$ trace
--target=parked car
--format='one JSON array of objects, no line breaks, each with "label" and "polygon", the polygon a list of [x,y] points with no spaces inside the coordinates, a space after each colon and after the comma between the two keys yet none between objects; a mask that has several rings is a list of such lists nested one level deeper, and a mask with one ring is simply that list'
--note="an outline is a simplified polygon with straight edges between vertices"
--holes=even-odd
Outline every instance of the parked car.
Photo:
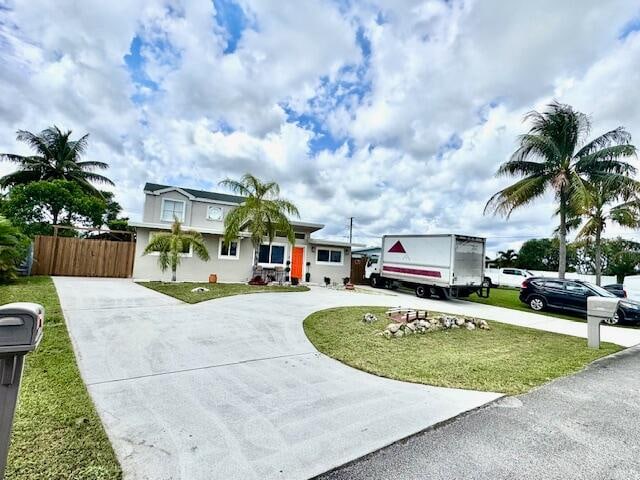
[{"label": "parked car", "polygon": [[[520,300],[534,310],[539,311],[547,309],[555,309],[577,314],[586,315],[587,309],[587,298],[591,296],[612,297],[616,296],[608,290],[585,281],[539,277],[533,277],[523,281],[519,296]],[[625,323],[640,323],[640,302],[625,299],[620,301],[617,313],[611,320],[606,322],[610,324]]]},{"label": "parked car", "polygon": [[612,293],[616,296],[620,298],[626,298],[627,294],[624,288],[623,284],[609,284],[611,285],[607,285],[603,286],[604,289]]},{"label": "parked car", "polygon": [[517,288],[522,284],[523,279],[533,277],[534,275],[526,269],[512,268],[502,268],[498,269],[494,268],[485,269],[483,286],[490,287],[504,286]]}]

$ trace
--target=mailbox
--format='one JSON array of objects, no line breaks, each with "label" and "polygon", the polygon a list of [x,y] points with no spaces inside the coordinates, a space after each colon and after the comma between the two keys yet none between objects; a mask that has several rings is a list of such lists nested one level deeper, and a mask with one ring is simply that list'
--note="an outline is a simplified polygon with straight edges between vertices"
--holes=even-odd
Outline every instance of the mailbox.
[{"label": "mailbox", "polygon": [[589,348],[599,348],[600,344],[600,323],[604,320],[611,319],[616,313],[618,308],[619,300],[617,297],[607,297],[591,296],[587,298],[588,343]]},{"label": "mailbox", "polygon": [[8,304],[0,307],[0,354],[5,354],[26,353],[35,349],[38,345],[42,337],[42,333],[44,316],[44,310],[42,306],[34,303],[26,303],[25,302]]},{"label": "mailbox", "polygon": [[15,409],[17,402],[25,355],[36,348],[40,343],[43,333],[44,311],[43,306],[33,303],[11,303],[0,307],[0,478],[4,478],[11,431]]}]

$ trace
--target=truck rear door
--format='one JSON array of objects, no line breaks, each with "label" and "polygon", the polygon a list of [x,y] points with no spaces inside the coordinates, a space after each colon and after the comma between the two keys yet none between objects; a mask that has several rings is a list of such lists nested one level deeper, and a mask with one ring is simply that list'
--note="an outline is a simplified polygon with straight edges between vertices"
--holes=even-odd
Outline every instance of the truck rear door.
[{"label": "truck rear door", "polygon": [[452,284],[458,286],[477,286],[482,284],[484,273],[484,243],[482,239],[456,236],[453,255],[454,259]]}]

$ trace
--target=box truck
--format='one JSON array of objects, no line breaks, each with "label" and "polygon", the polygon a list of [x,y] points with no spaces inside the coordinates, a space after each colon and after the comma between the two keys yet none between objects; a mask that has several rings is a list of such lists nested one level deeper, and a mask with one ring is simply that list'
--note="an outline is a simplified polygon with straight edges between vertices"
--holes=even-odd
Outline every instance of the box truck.
[{"label": "box truck", "polygon": [[414,289],[418,297],[426,298],[436,295],[441,298],[458,297],[468,297],[472,292],[484,297],[489,295],[489,288],[484,284],[485,238],[451,234],[435,234],[433,235],[386,235],[382,237],[381,253],[379,259],[369,261],[365,271],[365,276],[374,288],[396,288],[401,285]]}]

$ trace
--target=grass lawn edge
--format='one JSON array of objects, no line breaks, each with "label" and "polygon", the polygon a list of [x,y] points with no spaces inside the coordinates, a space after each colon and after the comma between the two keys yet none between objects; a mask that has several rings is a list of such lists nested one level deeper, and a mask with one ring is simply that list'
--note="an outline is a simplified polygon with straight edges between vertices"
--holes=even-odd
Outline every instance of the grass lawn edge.
[{"label": "grass lawn edge", "polygon": [[[261,293],[298,293],[307,292],[311,289],[307,285],[291,286],[282,286],[278,285],[270,286],[249,285],[245,283],[215,283],[213,284],[205,282],[175,282],[147,281],[136,281],[135,283],[149,289],[176,299],[188,304],[195,304],[203,302],[231,296],[244,295],[249,295]],[[209,292],[198,293],[190,292],[191,288],[202,287],[209,288]]]},{"label": "grass lawn edge", "polygon": [[[314,337],[310,325],[315,316],[337,311],[350,311],[367,310],[374,311],[380,320],[374,324],[380,332],[389,322],[384,319],[380,319],[380,312],[388,307],[358,306],[336,307],[315,311],[303,320],[303,329],[307,338],[320,353],[349,367],[384,378],[412,383],[455,389],[473,390],[498,393],[504,396],[516,396],[530,392],[559,379],[575,374],[588,368],[598,362],[625,351],[624,347],[611,343],[603,342],[600,350],[587,349],[585,339],[568,335],[540,330],[534,328],[518,326],[487,319],[492,328],[513,332],[520,332],[529,336],[550,339],[555,339],[578,347],[587,358],[577,364],[555,373],[546,378],[538,378],[532,383],[525,386],[514,383],[506,388],[488,388],[484,385],[472,382],[468,383],[457,381],[450,384],[441,378],[435,382],[411,376],[403,376],[380,367],[369,368],[360,361],[354,361],[342,352],[331,351]],[[447,331],[413,335],[399,339],[387,339],[379,336],[375,337],[382,342],[400,342],[453,332]],[[362,312],[358,312],[359,318],[352,318],[358,326],[366,326],[360,321]],[[369,339],[373,338],[372,332],[368,331]],[[441,314],[441,312],[429,312],[433,314]],[[349,347],[352,355],[354,349]],[[369,349],[366,354],[372,354]]]}]

